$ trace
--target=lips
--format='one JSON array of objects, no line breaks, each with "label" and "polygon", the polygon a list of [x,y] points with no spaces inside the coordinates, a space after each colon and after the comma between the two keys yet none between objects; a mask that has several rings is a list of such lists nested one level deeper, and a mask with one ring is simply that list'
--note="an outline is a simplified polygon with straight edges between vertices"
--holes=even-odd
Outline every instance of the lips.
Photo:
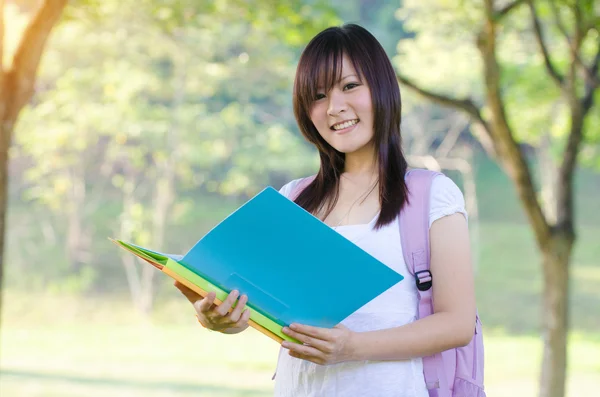
[{"label": "lips", "polygon": [[356,124],[352,124],[348,127],[337,130],[332,130],[332,133],[335,135],[344,135],[350,133],[355,129],[357,128],[358,124],[359,123],[354,123]]},{"label": "lips", "polygon": [[361,121],[358,118],[354,119],[350,119],[339,122],[334,124],[335,125],[330,126],[330,129],[334,131],[341,131],[349,128],[357,124]]}]

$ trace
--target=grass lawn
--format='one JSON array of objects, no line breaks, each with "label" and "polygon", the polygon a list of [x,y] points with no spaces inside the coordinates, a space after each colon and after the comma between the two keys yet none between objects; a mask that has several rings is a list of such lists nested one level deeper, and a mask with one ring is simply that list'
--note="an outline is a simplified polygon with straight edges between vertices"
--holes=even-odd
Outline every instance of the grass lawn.
[{"label": "grass lawn", "polygon": [[[174,397],[195,396],[271,396],[273,388],[272,377],[279,346],[253,329],[234,337],[206,331],[196,324],[190,305],[164,280],[158,294],[164,301],[158,305],[150,322],[143,322],[132,309],[127,297],[68,297],[46,293],[36,295],[6,292],[0,339],[0,396],[23,397],[170,396]],[[490,397],[536,397],[542,345],[539,329],[541,281],[540,265],[531,234],[525,226],[512,223],[486,223],[481,225],[476,278],[479,311],[484,323],[486,356],[486,388]],[[581,227],[571,274],[571,332],[569,343],[568,397],[595,395],[600,388],[600,278],[600,247],[597,243],[600,229],[589,227]]]},{"label": "grass lawn", "polygon": [[[481,236],[477,251],[476,274],[477,304],[483,321],[486,328],[500,329],[508,333],[529,334],[539,334],[540,330],[542,287],[543,288],[541,261],[536,249],[531,230],[522,225],[510,223],[482,223],[480,229]],[[583,227],[579,229],[570,272],[570,318],[573,329],[600,335],[600,238],[600,227]]]},{"label": "grass lawn", "polygon": [[[227,336],[205,331],[198,326],[114,326],[82,324],[78,325],[54,325],[46,327],[6,327],[2,335],[2,354],[0,378],[0,395],[13,397],[150,396],[272,396],[273,383],[271,379],[278,351],[277,344],[252,330],[238,336]],[[518,395],[524,397],[536,395],[538,367],[541,348],[540,339],[528,336],[490,335],[486,337],[486,386],[490,396],[498,397]],[[600,386],[600,340],[585,335],[573,335],[569,345],[570,362],[569,397],[592,395]]]}]

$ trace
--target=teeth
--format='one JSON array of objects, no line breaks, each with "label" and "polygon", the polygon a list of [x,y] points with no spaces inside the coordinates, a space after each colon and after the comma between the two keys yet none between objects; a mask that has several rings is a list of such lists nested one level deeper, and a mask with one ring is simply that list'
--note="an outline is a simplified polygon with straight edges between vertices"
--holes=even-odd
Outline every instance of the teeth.
[{"label": "teeth", "polygon": [[348,121],[342,124],[337,125],[333,126],[334,131],[335,130],[339,130],[347,128],[354,125],[358,123],[358,119],[353,120],[349,121]]}]

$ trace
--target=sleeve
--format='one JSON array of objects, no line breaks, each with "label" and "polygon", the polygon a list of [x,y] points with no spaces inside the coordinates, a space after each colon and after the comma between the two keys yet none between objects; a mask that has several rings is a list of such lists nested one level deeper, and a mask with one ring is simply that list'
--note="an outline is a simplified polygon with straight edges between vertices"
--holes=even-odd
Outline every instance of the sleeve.
[{"label": "sleeve", "polygon": [[279,193],[289,199],[294,189],[300,182],[304,178],[299,178],[301,179],[296,179],[289,182],[280,188]]},{"label": "sleeve", "polygon": [[433,222],[445,216],[451,215],[455,213],[462,213],[468,221],[468,215],[465,208],[465,202],[463,194],[457,185],[448,177],[444,175],[441,175],[434,178],[432,183],[430,197],[429,228],[433,223]]}]

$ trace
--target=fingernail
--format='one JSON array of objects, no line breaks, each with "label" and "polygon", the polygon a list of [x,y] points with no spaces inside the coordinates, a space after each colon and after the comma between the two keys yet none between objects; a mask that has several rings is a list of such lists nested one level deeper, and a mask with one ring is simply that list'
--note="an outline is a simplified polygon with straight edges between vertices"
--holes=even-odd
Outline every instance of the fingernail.
[{"label": "fingernail", "polygon": [[285,327],[281,330],[286,333],[289,331],[289,328],[287,327]]},{"label": "fingernail", "polygon": [[234,290],[232,293],[234,297],[237,297],[239,293],[237,290]]}]

